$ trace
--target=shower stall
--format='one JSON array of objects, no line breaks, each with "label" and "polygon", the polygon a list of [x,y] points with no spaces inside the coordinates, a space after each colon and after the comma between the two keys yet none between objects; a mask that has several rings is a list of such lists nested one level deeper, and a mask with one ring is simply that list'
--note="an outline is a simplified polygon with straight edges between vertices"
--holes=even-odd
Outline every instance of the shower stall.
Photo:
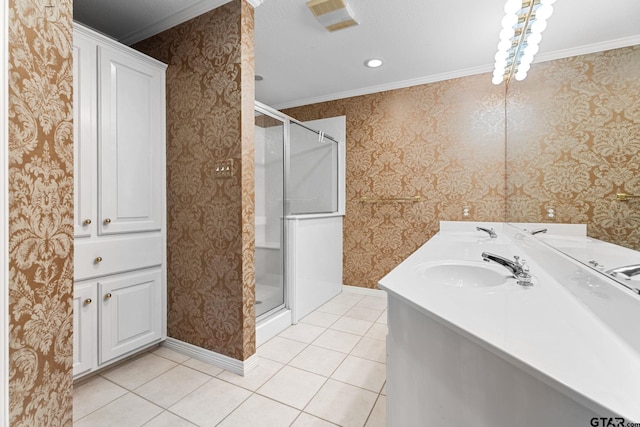
[{"label": "shower stall", "polygon": [[258,326],[258,340],[274,333],[260,333],[260,326],[275,320],[283,328],[298,320],[340,292],[342,284],[342,218],[344,211],[344,117],[304,123],[298,121],[256,101],[255,112],[255,233],[256,314]]}]

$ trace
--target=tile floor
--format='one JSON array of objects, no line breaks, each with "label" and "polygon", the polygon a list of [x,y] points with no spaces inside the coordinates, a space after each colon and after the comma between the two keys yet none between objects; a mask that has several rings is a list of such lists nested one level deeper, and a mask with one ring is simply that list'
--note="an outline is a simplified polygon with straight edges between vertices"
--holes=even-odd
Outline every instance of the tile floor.
[{"label": "tile floor", "polygon": [[121,365],[100,374],[77,386],[74,391],[73,419],[75,427],[100,426],[192,427],[197,426],[267,427],[290,426],[384,426],[386,410],[386,294],[381,291],[374,296],[343,292],[295,325],[290,327],[258,348],[259,366],[243,377],[163,347],[157,348]]}]

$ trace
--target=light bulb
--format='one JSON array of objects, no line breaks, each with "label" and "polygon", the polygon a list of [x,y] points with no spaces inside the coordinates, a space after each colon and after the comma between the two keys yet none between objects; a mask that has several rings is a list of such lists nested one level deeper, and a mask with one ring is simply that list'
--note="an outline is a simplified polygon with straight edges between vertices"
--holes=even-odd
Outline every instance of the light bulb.
[{"label": "light bulb", "polygon": [[494,58],[496,62],[501,61],[506,61],[506,60],[508,56],[506,51],[498,51],[495,56]]},{"label": "light bulb", "polygon": [[529,63],[520,63],[518,67],[518,72],[525,72],[525,73],[529,71],[531,66],[530,65]]},{"label": "light bulb", "polygon": [[522,56],[520,59],[520,63],[523,64],[531,64],[533,60],[533,55],[530,55],[526,53],[522,55]]},{"label": "light bulb", "polygon": [[539,20],[535,19],[537,20],[531,25],[531,32],[540,34],[541,33],[546,29],[547,25],[546,21],[544,20]]},{"label": "light bulb", "polygon": [[555,3],[557,1],[555,0],[542,0],[540,1],[541,5],[551,5]]},{"label": "light bulb", "polygon": [[525,79],[527,75],[527,72],[518,71],[514,76],[517,81],[521,81]]},{"label": "light bulb", "polygon": [[519,11],[522,7],[522,0],[508,0],[504,6],[504,10],[506,14],[514,14]]},{"label": "light bulb", "polygon": [[494,75],[492,79],[492,83],[495,85],[498,85],[503,82],[503,76],[496,76]]},{"label": "light bulb", "polygon": [[512,42],[509,40],[503,40],[499,42],[498,46],[498,50],[500,51],[504,51],[504,52],[508,51],[511,46],[512,46]]},{"label": "light bulb", "polygon": [[514,36],[515,32],[513,28],[503,28],[500,32],[500,40],[508,40],[510,41],[513,36]]},{"label": "light bulb", "polygon": [[513,28],[514,25],[517,24],[518,20],[518,16],[515,14],[508,14],[503,17],[503,18],[501,22],[502,27],[505,28]]},{"label": "light bulb", "polygon": [[535,14],[536,20],[545,20],[545,21],[552,15],[553,11],[553,7],[549,4],[543,4],[536,10]]},{"label": "light bulb", "polygon": [[526,40],[528,45],[538,45],[540,42],[542,37],[540,33],[529,33],[529,34]]},{"label": "light bulb", "polygon": [[538,52],[539,48],[539,46],[534,44],[535,45],[528,45],[524,50],[524,55],[530,55],[532,58]]}]

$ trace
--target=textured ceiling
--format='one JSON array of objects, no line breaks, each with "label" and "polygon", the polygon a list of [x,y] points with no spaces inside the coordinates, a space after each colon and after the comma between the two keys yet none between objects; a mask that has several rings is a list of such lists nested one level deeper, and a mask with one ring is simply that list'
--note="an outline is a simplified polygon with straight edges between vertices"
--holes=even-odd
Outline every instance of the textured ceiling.
[{"label": "textured ceiling", "polygon": [[[360,25],[331,33],[320,26],[302,0],[266,0],[255,11],[256,72],[265,78],[256,84],[256,98],[262,102],[280,108],[332,99],[477,73],[491,71],[498,38],[505,0],[348,0]],[[535,60],[540,61],[640,43],[640,0],[557,0]],[[131,43],[226,2],[228,0],[74,0],[74,18],[126,43]],[[385,62],[382,68],[374,69],[364,67],[363,62],[370,57],[381,57]]]}]

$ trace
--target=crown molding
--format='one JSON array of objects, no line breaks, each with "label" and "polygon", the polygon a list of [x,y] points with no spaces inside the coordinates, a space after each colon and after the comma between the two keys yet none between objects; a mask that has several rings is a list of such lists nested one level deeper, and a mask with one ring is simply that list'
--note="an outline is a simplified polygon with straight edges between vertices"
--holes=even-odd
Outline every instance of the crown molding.
[{"label": "crown molding", "polygon": [[[403,88],[474,75],[493,71],[493,65],[486,65],[433,75],[368,87],[347,91],[334,93],[321,96],[285,102],[280,104],[272,105],[271,107],[279,110],[347,98]],[[558,50],[544,54],[540,54],[536,56],[534,63],[538,63],[570,57],[626,47],[640,44],[640,35],[634,36],[581,46],[569,49]]]},{"label": "crown molding", "polygon": [[483,65],[485,66],[474,67],[461,70],[416,78],[367,87],[310,98],[277,104],[271,107],[278,110],[336,100],[386,91],[399,89],[462,77],[493,71],[493,65]]},{"label": "crown molding", "polygon": [[[129,33],[118,40],[125,45],[130,45],[162,32],[177,25],[187,21],[228,3],[231,0],[201,0],[163,19],[136,31]],[[261,1],[259,0],[250,0],[253,1]]]}]

